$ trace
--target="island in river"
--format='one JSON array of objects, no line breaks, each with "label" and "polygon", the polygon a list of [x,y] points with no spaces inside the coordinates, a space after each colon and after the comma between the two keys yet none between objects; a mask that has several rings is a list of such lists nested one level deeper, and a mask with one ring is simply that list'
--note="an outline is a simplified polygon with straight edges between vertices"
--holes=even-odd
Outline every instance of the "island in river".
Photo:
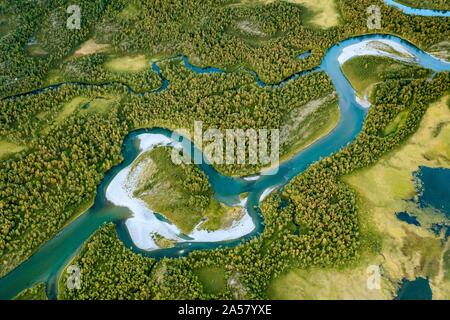
[{"label": "island in river", "polygon": [[[0,294],[2,298],[39,296],[45,288],[48,298],[168,299],[172,298],[215,299],[226,298],[243,299],[266,298],[272,283],[290,271],[316,267],[325,273],[330,266],[341,268],[370,261],[371,255],[390,250],[389,241],[381,242],[374,229],[379,225],[368,221],[353,184],[344,178],[379,164],[384,155],[400,147],[415,133],[426,110],[448,92],[448,63],[418,49],[444,51],[447,17],[415,17],[379,2],[384,14],[398,23],[384,25],[378,34],[366,35],[366,1],[342,1],[338,7],[330,0],[325,8],[338,19],[326,21],[312,1],[223,3],[205,1],[203,9],[177,0],[154,9],[151,2],[116,3],[101,20],[91,3],[83,2],[83,21],[94,29],[55,38],[56,45],[41,35],[48,34],[45,18],[57,23],[50,1],[46,12],[38,8],[8,10],[14,4],[2,5],[0,34],[15,33],[15,15],[21,16],[17,35],[28,34],[30,13],[42,28],[22,44],[12,41],[18,37],[1,36],[12,61],[1,66],[7,70],[5,86],[1,86],[1,139],[10,152],[2,152],[1,174]],[[171,138],[171,131],[199,119],[211,127],[280,128],[284,137],[280,165],[270,168],[211,166],[175,167],[167,163],[168,153],[179,146]],[[407,228],[409,240],[402,253],[418,252],[426,263],[420,265],[421,274],[403,274],[387,267],[391,276],[383,293],[392,298],[398,285],[426,277],[435,297],[446,296],[438,290],[446,278],[447,252],[436,244],[444,239],[445,220],[425,219],[418,208],[397,208],[387,217]],[[72,264],[81,268],[83,277],[79,291],[71,291],[65,286]],[[421,205],[432,202],[440,210],[445,207],[425,192],[417,197]],[[399,212],[407,212],[419,222],[412,224],[396,219]],[[437,138],[446,126],[443,122],[432,132]],[[430,182],[428,170],[422,169],[424,185]],[[416,228],[430,232],[425,239]],[[376,56],[372,61],[364,62],[366,55]],[[85,50],[72,50],[81,43]],[[361,188],[368,179],[355,183]],[[361,67],[369,76],[354,70]],[[428,28],[404,28],[422,25]],[[408,266],[416,264],[406,258]]]}]

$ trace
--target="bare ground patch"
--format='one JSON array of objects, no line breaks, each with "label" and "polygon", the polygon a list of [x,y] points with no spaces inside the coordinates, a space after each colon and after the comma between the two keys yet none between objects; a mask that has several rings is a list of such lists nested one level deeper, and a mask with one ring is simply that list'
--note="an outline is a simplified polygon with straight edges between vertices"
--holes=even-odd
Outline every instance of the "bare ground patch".
[{"label": "bare ground patch", "polygon": [[94,41],[96,40],[90,39],[81,45],[81,46],[76,52],[75,50],[74,56],[81,56],[88,55],[100,52],[103,52],[107,50],[110,46],[109,44],[99,44]]}]

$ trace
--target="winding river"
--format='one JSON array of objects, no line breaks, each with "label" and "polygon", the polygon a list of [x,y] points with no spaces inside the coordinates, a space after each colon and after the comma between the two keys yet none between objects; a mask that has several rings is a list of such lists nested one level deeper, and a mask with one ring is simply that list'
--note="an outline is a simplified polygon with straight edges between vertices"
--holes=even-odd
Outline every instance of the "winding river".
[{"label": "winding river", "polygon": [[450,17],[450,11],[446,10],[438,10],[432,9],[416,8],[410,7],[406,5],[400,3],[394,0],[384,0],[384,2],[388,5],[396,8],[400,10],[404,13],[410,15],[426,16],[431,17]]},{"label": "winding river", "polygon": [[[47,293],[50,298],[56,298],[58,278],[64,267],[74,256],[83,244],[103,223],[111,221],[116,223],[119,235],[125,245],[146,256],[157,258],[183,256],[194,250],[205,249],[236,245],[260,234],[264,228],[264,222],[258,210],[260,200],[272,191],[283,187],[293,178],[309,167],[312,163],[337,151],[355,139],[362,128],[368,105],[360,100],[341,70],[341,65],[350,58],[359,55],[381,55],[416,64],[436,72],[450,71],[450,63],[438,59],[422,51],[410,43],[395,36],[378,34],[353,37],[331,47],[319,67],[309,72],[323,71],[331,78],[339,97],[340,121],[333,131],[287,161],[280,164],[277,171],[270,175],[242,178],[233,178],[221,175],[208,163],[201,164],[200,168],[207,176],[217,199],[228,204],[235,204],[239,202],[239,194],[248,192],[245,208],[249,219],[241,227],[235,228],[235,233],[231,236],[224,230],[217,236],[209,238],[205,234],[197,239],[189,238],[178,242],[175,247],[164,249],[150,248],[142,238],[142,230],[146,231],[145,227],[156,221],[152,215],[152,220],[121,206],[113,205],[114,197],[108,189],[115,180],[136,158],[144,150],[160,144],[172,145],[178,142],[171,140],[171,131],[160,128],[144,129],[133,131],[126,136],[122,149],[124,161],[107,172],[104,179],[98,188],[94,205],[86,212],[61,230],[58,234],[39,249],[28,259],[0,280],[0,298],[7,299],[12,298],[25,289],[39,282],[47,282]],[[198,73],[224,72],[220,69],[195,67],[190,64],[187,58],[183,56],[184,66]],[[274,86],[273,90],[303,75],[297,74]],[[164,234],[164,228],[170,228],[169,223],[160,219],[158,228]],[[189,142],[183,143],[182,148],[196,148]],[[170,84],[166,80],[158,91],[164,90]],[[267,86],[254,75],[261,87]],[[153,69],[160,74],[159,68],[153,63]]]},{"label": "winding river", "polygon": [[[163,128],[143,129],[131,132],[126,137],[122,147],[123,162],[106,173],[103,181],[98,187],[94,205],[89,210],[62,229],[58,234],[39,249],[28,259],[0,280],[0,299],[11,299],[23,290],[39,282],[46,282],[48,298],[57,298],[57,282],[64,267],[76,254],[88,238],[103,224],[111,221],[116,223],[119,236],[126,246],[141,254],[155,258],[183,256],[194,250],[205,249],[236,245],[260,234],[264,228],[264,222],[258,210],[260,201],[271,192],[284,186],[293,178],[309,167],[312,163],[337,151],[355,139],[362,127],[369,103],[358,98],[350,84],[342,72],[341,65],[350,58],[360,55],[381,55],[416,64],[436,72],[450,71],[450,63],[438,59],[422,51],[406,41],[392,35],[366,35],[347,39],[335,45],[328,50],[320,66],[311,70],[294,74],[276,85],[264,84],[255,72],[247,70],[255,76],[256,83],[261,87],[270,87],[276,89],[293,80],[312,72],[323,71],[331,78],[339,97],[340,121],[333,131],[279,166],[277,171],[270,174],[244,178],[233,178],[222,175],[206,162],[199,166],[207,176],[217,199],[229,205],[235,205],[241,202],[245,207],[247,215],[229,230],[221,230],[215,235],[205,233],[179,240],[175,247],[166,249],[158,249],[149,244],[142,235],[157,225],[158,232],[172,237],[174,229],[168,222],[158,218],[150,212],[137,212],[133,206],[114,205],[118,198],[115,192],[120,185],[116,186],[118,178],[142,152],[158,145],[175,145],[177,141],[171,141],[171,132]],[[429,16],[450,16],[450,11],[444,11],[410,8],[392,0],[385,0],[385,3],[401,10],[406,14]],[[185,66],[196,73],[212,73],[225,71],[215,68],[201,68],[190,64],[187,57],[181,56]],[[162,86],[152,91],[156,93],[166,90],[170,82],[163,77],[157,63],[152,63],[152,69],[161,76]],[[56,89],[67,83],[63,83],[32,91],[23,95],[36,94],[48,90]],[[94,85],[76,82],[71,84],[91,87],[109,85],[109,83]],[[188,140],[181,147],[188,149],[196,149]],[[248,192],[245,203],[239,200],[239,194]],[[386,50],[386,45],[398,52],[394,55],[391,50]],[[307,52],[298,59],[308,57]]]},{"label": "winding river", "polygon": [[[46,282],[48,298],[56,298],[58,279],[64,267],[76,254],[88,238],[105,222],[115,222],[121,240],[135,251],[154,258],[183,256],[194,250],[234,246],[260,234],[264,228],[264,222],[258,210],[260,201],[271,192],[284,186],[293,178],[309,167],[312,163],[337,151],[355,139],[362,127],[369,103],[358,98],[350,84],[342,72],[341,65],[350,58],[359,55],[381,55],[416,64],[436,72],[450,71],[450,63],[438,59],[424,52],[408,42],[395,36],[378,34],[353,37],[335,45],[328,50],[320,66],[312,70],[297,73],[275,85],[268,85],[261,81],[256,73],[250,71],[255,77],[256,83],[261,87],[270,87],[275,90],[286,83],[311,72],[323,71],[331,78],[339,97],[340,121],[333,131],[279,166],[275,174],[243,178],[233,178],[222,175],[206,162],[199,166],[207,176],[217,199],[229,205],[235,205],[240,202],[239,197],[241,193],[247,192],[248,196],[243,204],[247,213],[245,220],[234,226],[233,233],[229,230],[223,230],[214,236],[202,234],[181,240],[173,248],[155,249],[141,236],[156,224],[162,233],[173,229],[168,222],[157,218],[151,213],[139,214],[133,206],[126,207],[112,204],[117,202],[117,180],[140,153],[158,145],[174,145],[178,142],[171,140],[171,132],[163,128],[144,129],[133,131],[127,135],[122,147],[123,162],[106,173],[103,181],[98,187],[94,205],[86,212],[65,227],[53,238],[36,251],[32,256],[0,280],[0,299],[11,299],[23,290],[39,282]],[[386,4],[396,7],[407,14],[429,16],[450,16],[450,11],[444,11],[410,8],[391,0],[385,0]],[[201,68],[190,64],[187,57],[181,56],[186,67],[197,73],[225,72],[216,68]],[[166,90],[170,82],[163,77],[157,63],[152,63],[152,69],[161,76],[162,83],[161,87],[152,91],[156,93]],[[35,94],[60,87],[63,83],[23,94]],[[182,144],[183,148],[194,149],[195,147],[189,142]],[[81,86],[100,86],[82,83],[70,83]],[[398,51],[386,50],[386,47]],[[307,57],[307,53],[298,58]]]}]

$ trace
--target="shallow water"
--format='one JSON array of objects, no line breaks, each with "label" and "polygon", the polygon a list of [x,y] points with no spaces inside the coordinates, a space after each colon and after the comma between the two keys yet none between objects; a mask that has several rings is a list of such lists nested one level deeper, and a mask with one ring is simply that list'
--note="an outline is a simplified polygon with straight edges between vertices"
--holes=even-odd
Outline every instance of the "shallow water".
[{"label": "shallow water", "polygon": [[424,16],[433,17],[450,17],[450,11],[446,10],[437,10],[431,9],[415,8],[409,7],[398,2],[394,0],[384,0],[384,1],[387,5],[392,6],[400,10],[404,13],[410,15]]},{"label": "shallow water", "polygon": [[432,300],[432,291],[429,282],[428,278],[419,277],[412,281],[405,279],[403,279],[399,289],[397,293],[395,300]]},{"label": "shallow water", "polygon": [[425,207],[430,206],[440,211],[450,220],[450,169],[444,168],[432,168],[421,166],[415,174],[416,181],[419,188],[418,192],[419,196],[419,203],[420,207]]},{"label": "shallow water", "polygon": [[450,222],[448,223],[438,223],[432,224],[431,229],[434,233],[438,237],[442,235],[445,240],[446,241],[450,236]]},{"label": "shallow water", "polygon": [[[236,201],[240,193],[249,192],[246,209],[252,218],[255,225],[254,231],[237,239],[217,242],[188,242],[178,243],[174,248],[145,251],[135,246],[125,225],[128,210],[115,207],[105,199],[105,195],[108,185],[117,174],[134,160],[139,152],[138,135],[145,133],[156,133],[171,136],[171,131],[158,128],[137,130],[127,135],[122,147],[123,162],[106,173],[104,179],[98,188],[95,203],[88,211],[66,227],[56,236],[45,244],[27,260],[0,280],[0,298],[5,299],[12,298],[25,289],[39,282],[47,282],[47,289],[50,297],[56,297],[57,281],[60,272],[86,240],[104,223],[110,221],[116,222],[119,235],[123,242],[137,252],[154,258],[183,256],[194,250],[215,248],[227,246],[235,246],[261,233],[264,227],[264,222],[258,209],[261,196],[269,189],[281,188],[315,162],[339,150],[355,139],[362,127],[367,110],[358,103],[353,89],[341,70],[338,60],[344,49],[364,41],[387,40],[392,41],[406,49],[414,57],[417,64],[437,72],[450,70],[450,64],[439,60],[417,48],[408,42],[390,35],[366,35],[348,39],[330,48],[320,66],[311,71],[297,73],[277,85],[269,85],[262,82],[254,72],[256,82],[262,87],[270,86],[274,89],[311,72],[322,70],[331,78],[339,97],[340,121],[332,132],[279,166],[276,175],[262,175],[257,178],[250,179],[226,177],[220,174],[210,165],[203,163],[200,167],[208,177],[217,199],[226,203]],[[219,69],[194,67],[183,57],[184,65],[195,73],[225,72]],[[160,92],[168,87],[169,83],[166,79],[160,88],[154,92]],[[151,67],[163,78],[155,62]],[[38,89],[34,94],[43,91]],[[195,148],[191,144],[188,148]]]},{"label": "shallow water", "polygon": [[401,221],[417,226],[421,226],[420,222],[418,221],[416,216],[412,215],[407,212],[398,212],[400,213],[396,213],[396,217]]}]

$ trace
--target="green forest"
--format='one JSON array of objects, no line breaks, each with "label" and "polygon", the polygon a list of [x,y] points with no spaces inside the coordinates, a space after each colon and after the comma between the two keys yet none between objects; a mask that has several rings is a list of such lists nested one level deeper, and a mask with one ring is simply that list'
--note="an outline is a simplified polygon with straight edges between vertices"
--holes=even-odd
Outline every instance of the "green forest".
[{"label": "green forest", "polygon": [[[305,137],[289,136],[281,147],[280,156],[286,158],[328,132],[337,122],[337,97],[332,82],[325,72],[318,70],[288,82],[282,87],[259,87],[251,70],[264,82],[275,85],[293,74],[318,67],[329,47],[342,40],[359,35],[377,33],[397,35],[424,50],[449,39],[449,18],[410,16],[384,4],[383,0],[335,0],[340,24],[330,28],[312,27],[305,22],[312,14],[307,7],[284,1],[244,4],[237,0],[153,0],[139,1],[81,0],[23,1],[7,0],[0,3],[0,225],[0,278],[12,271],[64,228],[91,207],[106,172],[123,161],[121,146],[127,134],[137,129],[154,127],[172,129],[189,127],[196,121],[203,121],[204,128],[283,128],[288,118],[313,100],[326,102],[302,124],[318,130]],[[61,272],[58,299],[265,299],[270,282],[291,268],[346,266],[366,252],[378,252],[382,242],[379,235],[361,221],[355,193],[341,178],[345,175],[372,164],[389,151],[399,146],[415,132],[428,106],[450,92],[450,75],[447,71],[431,75],[427,70],[404,65],[392,65],[386,59],[363,61],[355,59],[348,64],[347,77],[361,79],[361,68],[385,63],[390,68],[388,73],[382,68],[370,75],[372,104],[359,136],[345,148],[315,163],[281,190],[269,197],[260,205],[265,227],[262,234],[234,247],[195,251],[184,257],[156,259],[145,257],[125,246],[118,236],[115,224],[109,223],[97,230],[83,246],[73,260],[83,271],[80,290],[66,290],[67,273]],[[200,170],[188,165],[180,170],[172,186],[184,193],[192,192],[187,205],[197,209],[223,211],[211,196],[211,189]],[[216,165],[218,172],[234,176],[258,174],[261,165]],[[143,55],[147,62],[144,68],[118,70],[110,65],[116,58]],[[383,10],[381,30],[368,30],[366,8],[375,3]],[[81,29],[66,29],[68,4],[79,4],[82,14]],[[201,67],[213,66],[227,71],[222,73],[196,74],[184,66],[180,56],[186,56],[193,65]],[[38,283],[16,298],[45,299],[44,284]],[[76,53],[91,39],[105,48],[89,54]],[[152,154],[163,162],[169,156],[161,151]],[[184,229],[191,230],[201,217],[197,215]],[[155,92],[166,80],[170,83],[166,91]],[[444,1],[436,1],[437,8],[448,9]],[[307,58],[298,60],[298,54],[311,51]],[[242,28],[243,22],[258,31]],[[161,73],[151,68],[154,61]]]},{"label": "green forest", "polygon": [[[358,208],[354,193],[339,177],[376,162],[378,158],[399,144],[416,130],[422,116],[430,103],[449,91],[450,77],[444,74],[437,76],[431,83],[426,80],[403,81],[395,80],[379,86],[376,98],[382,101],[370,111],[362,133],[357,140],[341,151],[313,165],[303,174],[292,181],[282,193],[273,195],[262,204],[262,211],[266,227],[261,236],[235,248],[193,252],[187,258],[155,260],[143,257],[140,263],[128,262],[127,255],[133,254],[120,243],[112,225],[106,226],[91,239],[77,258],[84,270],[90,270],[83,278],[86,283],[81,290],[67,291],[61,294],[61,298],[72,299],[84,299],[99,298],[98,292],[90,290],[93,286],[102,287],[102,298],[116,297],[124,292],[117,290],[117,286],[133,286],[128,291],[130,295],[122,298],[134,298],[137,288],[141,294],[140,278],[135,280],[136,268],[149,268],[147,283],[158,286],[154,292],[150,290],[139,298],[146,299],[212,299],[232,298],[239,299],[260,299],[266,297],[266,290],[271,280],[289,268],[318,266],[345,265],[367,250],[377,252],[381,244],[379,236],[372,230],[363,227],[358,219]],[[204,290],[212,284],[198,276],[198,270],[224,265],[223,272],[227,281],[226,287],[219,291]],[[409,111],[406,123],[393,134],[383,135],[383,129],[403,110]],[[124,272],[108,272],[100,270],[110,270],[110,263],[120,270],[130,270],[129,276],[124,278]],[[122,258],[111,260],[113,250],[121,250]],[[288,205],[280,210],[280,201],[287,201]],[[295,224],[291,219],[295,212]],[[389,96],[384,92],[393,92]],[[392,108],[394,103],[398,108]]]}]

